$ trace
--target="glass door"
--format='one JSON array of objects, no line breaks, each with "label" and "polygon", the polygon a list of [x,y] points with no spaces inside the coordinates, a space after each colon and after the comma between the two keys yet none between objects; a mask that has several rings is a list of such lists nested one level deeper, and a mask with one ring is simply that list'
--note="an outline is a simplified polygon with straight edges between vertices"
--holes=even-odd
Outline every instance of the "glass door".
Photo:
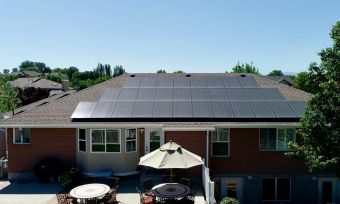
[{"label": "glass door", "polygon": [[164,139],[163,132],[161,129],[148,129],[146,130],[145,141],[145,154],[147,154],[157,149],[164,143]]},{"label": "glass door", "polygon": [[241,204],[243,203],[243,178],[222,178],[221,181],[221,189],[222,197],[229,197],[237,199],[239,202]]}]

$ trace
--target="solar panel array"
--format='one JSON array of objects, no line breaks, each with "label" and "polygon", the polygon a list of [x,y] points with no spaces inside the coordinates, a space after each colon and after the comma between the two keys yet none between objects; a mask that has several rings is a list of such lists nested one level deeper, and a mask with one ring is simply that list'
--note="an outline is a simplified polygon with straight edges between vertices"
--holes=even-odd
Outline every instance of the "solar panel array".
[{"label": "solar panel array", "polygon": [[301,118],[304,113],[305,101],[286,101],[277,88],[260,88],[253,77],[246,77],[131,77],[126,79],[122,88],[109,88],[104,90],[98,102],[80,102],[74,112],[71,118]]}]

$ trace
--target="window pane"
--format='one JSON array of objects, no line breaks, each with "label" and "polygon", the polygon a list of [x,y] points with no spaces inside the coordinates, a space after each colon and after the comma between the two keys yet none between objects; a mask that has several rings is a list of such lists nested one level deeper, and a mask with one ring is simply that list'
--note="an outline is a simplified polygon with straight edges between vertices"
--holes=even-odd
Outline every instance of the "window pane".
[{"label": "window pane", "polygon": [[107,139],[106,137],[106,142],[109,143],[120,143],[119,136],[119,130],[107,130],[106,135]]},{"label": "window pane", "polygon": [[278,178],[277,181],[277,200],[290,200],[290,179],[286,178]]},{"label": "window pane", "polygon": [[287,143],[285,137],[285,130],[283,129],[278,129],[278,149],[287,149]]},{"label": "window pane", "polygon": [[222,129],[218,129],[218,137],[219,141],[228,141],[228,129],[224,128]]},{"label": "window pane", "polygon": [[86,139],[85,134],[85,129],[79,129],[79,139],[84,140]]},{"label": "window pane", "polygon": [[79,141],[79,151],[87,152],[86,151],[86,141]]},{"label": "window pane", "polygon": [[212,140],[214,141],[218,141],[217,133],[218,132],[214,131],[212,133]]},{"label": "window pane", "polygon": [[227,196],[233,198],[238,199],[237,196],[237,182],[233,181],[229,181],[227,184]]},{"label": "window pane", "polygon": [[276,129],[274,128],[267,128],[263,129],[260,129],[260,148],[263,150],[275,150],[276,148]]},{"label": "window pane", "polygon": [[30,134],[29,130],[31,130],[27,128],[23,128],[22,133],[23,139],[22,143],[30,143]]},{"label": "window pane", "polygon": [[262,179],[262,200],[275,200],[275,179],[273,178],[266,178]]},{"label": "window pane", "polygon": [[228,156],[228,151],[229,153],[228,147],[228,143],[224,142],[214,142],[213,145],[213,155],[216,156]]},{"label": "window pane", "polygon": [[120,152],[120,144],[106,144],[106,152]]},{"label": "window pane", "polygon": [[294,142],[294,131],[295,133],[294,129],[287,129],[286,132],[286,137],[287,143],[292,142]]},{"label": "window pane", "polygon": [[127,141],[126,144],[126,150],[127,152],[136,151],[136,141]]},{"label": "window pane", "polygon": [[21,143],[22,142],[21,139],[21,130],[20,130],[16,128],[15,131],[15,138],[14,139],[15,143]]},{"label": "window pane", "polygon": [[136,129],[127,129],[127,132],[126,139],[135,139],[136,137]]},{"label": "window pane", "polygon": [[92,133],[92,143],[99,143],[104,144],[105,142],[104,138],[105,132],[105,130],[93,130]]},{"label": "window pane", "polygon": [[105,145],[99,144],[93,144],[92,147],[92,151],[95,152],[104,152],[105,150]]}]

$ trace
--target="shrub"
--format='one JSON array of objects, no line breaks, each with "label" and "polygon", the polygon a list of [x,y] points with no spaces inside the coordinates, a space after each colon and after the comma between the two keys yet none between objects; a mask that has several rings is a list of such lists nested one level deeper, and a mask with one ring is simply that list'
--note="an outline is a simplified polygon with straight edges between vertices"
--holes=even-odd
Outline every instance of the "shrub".
[{"label": "shrub", "polygon": [[221,204],[239,204],[238,200],[235,199],[230,197],[225,197],[225,199],[224,197],[220,203]]},{"label": "shrub", "polygon": [[43,159],[37,163],[34,167],[34,172],[37,179],[42,182],[56,181],[58,177],[61,173],[63,169],[62,164],[62,162],[57,159],[53,158],[45,158],[47,159]]}]

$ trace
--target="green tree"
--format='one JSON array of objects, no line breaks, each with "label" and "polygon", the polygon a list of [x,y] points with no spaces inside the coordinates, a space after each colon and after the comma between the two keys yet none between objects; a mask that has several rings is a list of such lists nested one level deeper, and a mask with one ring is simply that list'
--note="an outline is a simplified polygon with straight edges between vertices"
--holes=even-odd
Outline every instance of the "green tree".
[{"label": "green tree", "polygon": [[282,71],[280,70],[275,70],[271,71],[268,75],[269,76],[283,76],[284,75]]},{"label": "green tree", "polygon": [[[305,71],[297,74],[297,76],[293,79],[294,85],[293,85],[294,87],[307,92],[311,93],[315,93],[314,89],[313,91],[312,81],[309,80],[310,76],[309,72],[305,72]],[[309,66],[312,67],[316,64],[314,63]]]},{"label": "green tree", "polygon": [[47,67],[45,63],[41,62],[35,62],[27,60],[25,61],[24,61],[19,65],[20,71],[34,71],[42,73],[50,73],[53,71],[48,67]]},{"label": "green tree", "polygon": [[258,75],[260,74],[258,69],[253,65],[253,63],[252,61],[249,65],[248,63],[242,64],[244,63],[240,64],[238,61],[237,65],[234,65],[236,66],[232,68],[232,72],[235,73],[250,73]]},{"label": "green tree", "polygon": [[9,74],[10,70],[9,72],[9,69],[4,69],[3,72],[5,74]]},{"label": "green tree", "polygon": [[308,78],[309,82],[308,83],[313,85],[314,94],[309,100],[307,104],[304,117],[301,120],[301,126],[300,133],[303,139],[303,143],[299,144],[292,144],[292,146],[296,151],[288,153],[289,156],[296,157],[304,160],[311,171],[320,170],[326,170],[336,172],[339,177],[340,175],[340,73],[340,20],[332,29],[330,35],[333,40],[333,46],[322,50],[319,54],[321,61],[320,65],[318,66],[314,63],[309,67]]},{"label": "green tree", "polygon": [[13,67],[12,72],[18,72],[18,68],[14,68]]},{"label": "green tree", "polygon": [[11,85],[6,81],[2,80],[0,80],[0,112],[5,112],[12,111],[13,116],[14,114],[14,110],[17,106],[19,102],[18,95],[18,93],[12,89]]},{"label": "green tree", "polygon": [[157,73],[166,73],[166,71],[162,69],[161,69],[156,72]]},{"label": "green tree", "polygon": [[48,74],[47,79],[58,83],[62,83],[62,78],[59,76],[53,75],[49,75]]},{"label": "green tree", "polygon": [[174,71],[174,73],[178,74],[182,74],[185,73],[181,70],[176,70],[178,71]]},{"label": "green tree", "polygon": [[113,71],[113,77],[115,77],[121,75],[125,73],[125,70],[122,65],[116,65]]},{"label": "green tree", "polygon": [[76,67],[71,66],[71,68],[70,66],[67,70],[67,75],[70,81],[71,80],[72,80],[73,75],[78,72],[79,72],[79,69]]}]

